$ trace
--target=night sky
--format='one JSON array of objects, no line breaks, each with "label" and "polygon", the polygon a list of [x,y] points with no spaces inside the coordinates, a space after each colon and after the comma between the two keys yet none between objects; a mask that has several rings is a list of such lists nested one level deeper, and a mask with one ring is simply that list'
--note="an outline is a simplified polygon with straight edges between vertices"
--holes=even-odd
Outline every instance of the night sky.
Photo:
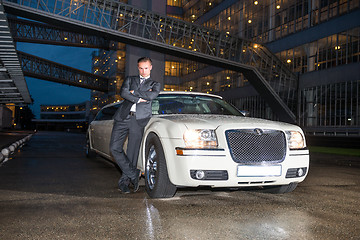
[{"label": "night sky", "polygon": [[[38,120],[39,116],[40,110],[40,105],[56,105],[80,103],[90,99],[90,90],[57,83],[48,81],[25,77],[30,94],[34,101],[30,107]],[[91,53],[97,49],[57,46],[41,44],[25,43],[17,43],[17,49],[24,52],[43,58],[62,64],[85,71],[91,72]]]}]

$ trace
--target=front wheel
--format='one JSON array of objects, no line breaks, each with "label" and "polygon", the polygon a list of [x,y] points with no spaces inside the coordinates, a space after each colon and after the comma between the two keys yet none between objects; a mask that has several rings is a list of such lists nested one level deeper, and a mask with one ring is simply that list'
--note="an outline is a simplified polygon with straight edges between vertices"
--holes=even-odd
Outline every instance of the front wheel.
[{"label": "front wheel", "polygon": [[166,162],[163,149],[161,143],[159,139],[155,134],[151,133],[147,138],[146,142],[145,155],[146,159],[145,168],[145,182],[146,190],[148,194],[151,198],[170,198],[174,196],[176,192],[176,186],[171,183],[169,179]]}]

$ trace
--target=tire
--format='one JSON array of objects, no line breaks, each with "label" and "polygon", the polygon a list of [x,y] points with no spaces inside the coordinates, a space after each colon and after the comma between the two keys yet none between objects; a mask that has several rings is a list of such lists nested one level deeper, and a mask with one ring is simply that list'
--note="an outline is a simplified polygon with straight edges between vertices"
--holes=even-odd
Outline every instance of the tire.
[{"label": "tire", "polygon": [[92,158],[96,157],[96,153],[91,149],[90,144],[90,139],[87,135],[86,141],[85,152],[87,158]]},{"label": "tire", "polygon": [[271,186],[267,186],[262,188],[261,192],[275,194],[281,194],[288,193],[294,191],[298,184],[294,182],[287,185]]},{"label": "tire", "polygon": [[145,165],[145,185],[147,194],[152,198],[170,198],[174,196],[177,190],[176,186],[171,183],[169,179],[166,162],[163,149],[160,141],[158,137],[154,134],[150,133],[147,138],[146,142],[145,151],[145,156],[146,160]]}]

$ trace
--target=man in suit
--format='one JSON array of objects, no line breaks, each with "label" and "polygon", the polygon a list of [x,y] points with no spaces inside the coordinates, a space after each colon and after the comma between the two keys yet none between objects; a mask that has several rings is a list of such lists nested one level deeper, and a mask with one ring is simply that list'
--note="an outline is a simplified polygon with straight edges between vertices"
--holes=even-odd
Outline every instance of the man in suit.
[{"label": "man in suit", "polygon": [[[119,190],[123,193],[130,193],[129,184],[131,182],[134,188],[135,193],[139,187],[139,178],[140,172],[136,166],[142,138],[143,134],[144,128],[152,116],[152,100],[157,97],[160,91],[160,84],[157,82],[151,79],[150,75],[152,68],[152,62],[150,58],[144,57],[139,59],[138,60],[138,64],[139,76],[130,76],[126,78],[121,87],[120,94],[124,99],[123,103],[119,107],[114,116],[114,121],[110,144],[110,150],[116,162],[122,171],[122,175],[118,183]],[[128,138],[127,150],[125,154],[123,146],[127,136]]]}]

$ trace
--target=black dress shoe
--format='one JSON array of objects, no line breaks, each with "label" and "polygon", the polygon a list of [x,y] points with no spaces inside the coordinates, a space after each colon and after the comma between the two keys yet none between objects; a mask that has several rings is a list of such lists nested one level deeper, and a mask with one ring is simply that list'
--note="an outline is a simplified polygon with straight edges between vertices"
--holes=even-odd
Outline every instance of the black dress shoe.
[{"label": "black dress shoe", "polygon": [[139,189],[139,177],[134,178],[136,179],[131,180],[132,185],[133,183],[133,189],[134,187],[133,192],[137,192]]},{"label": "black dress shoe", "polygon": [[128,186],[123,184],[119,184],[118,187],[119,191],[122,193],[126,194],[130,193],[130,190]]}]

